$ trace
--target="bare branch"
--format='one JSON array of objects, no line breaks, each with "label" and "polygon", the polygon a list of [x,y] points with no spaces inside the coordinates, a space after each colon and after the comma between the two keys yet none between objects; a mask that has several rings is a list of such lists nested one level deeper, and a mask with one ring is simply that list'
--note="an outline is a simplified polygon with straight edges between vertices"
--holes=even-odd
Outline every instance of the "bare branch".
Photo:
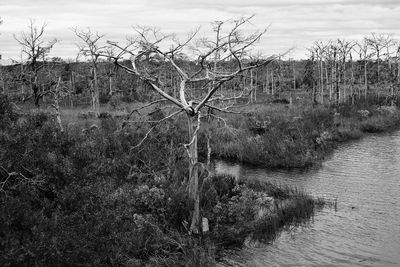
[{"label": "bare branch", "polygon": [[224,113],[239,114],[244,114],[244,112],[238,112],[230,110],[229,109],[235,108],[239,108],[242,106],[228,106],[223,108],[217,107],[207,104],[205,106],[210,108]]},{"label": "bare branch", "polygon": [[[40,178],[31,171],[28,171],[34,176],[31,178],[26,177],[23,173],[19,172],[11,172],[6,169],[2,166],[0,166],[0,170],[2,170],[4,174],[5,173],[7,177],[5,179],[0,182],[0,192],[5,192],[5,187],[8,182],[9,182],[10,178],[14,177],[15,178],[15,182],[14,186],[16,185],[25,184],[29,184],[35,186],[40,186],[43,184],[43,180],[39,179]],[[27,170],[26,168],[22,167],[23,169]]]},{"label": "bare branch", "polygon": [[164,118],[157,121],[147,121],[150,123],[154,123],[157,125],[152,126],[146,133],[145,135],[138,144],[132,147],[131,146],[131,150],[136,148],[142,145],[142,144],[148,137],[151,132],[159,125],[163,122],[164,122],[173,117],[177,115],[183,111],[184,110],[179,110],[165,117]]},{"label": "bare branch", "polygon": [[[200,112],[198,112],[197,119],[197,125],[195,130],[192,135],[192,138],[188,144],[184,144],[184,146],[191,161],[193,160],[191,156],[191,154],[189,150],[191,145],[194,143],[197,137],[197,134],[200,128],[201,122],[201,116]],[[193,162],[196,163],[198,162]],[[190,119],[189,117],[188,119]]]},{"label": "bare branch", "polygon": [[217,83],[208,93],[203,99],[195,108],[195,112],[198,112],[209,100],[212,96],[221,86],[223,84],[226,82],[231,80],[237,76],[241,73],[245,71],[257,68],[268,64],[272,62],[276,59],[276,56],[272,56],[274,57],[269,57],[269,58],[260,62],[256,62],[254,65],[250,65],[247,67],[239,69],[235,72],[231,74],[227,75],[221,75],[221,76],[217,78],[219,79]]},{"label": "bare branch", "polygon": [[145,105],[138,108],[134,109],[128,114],[127,114],[125,119],[122,124],[121,128],[123,129],[132,115],[136,112],[139,113],[140,110],[144,109],[153,105],[159,103],[167,101],[167,99],[159,99]]}]

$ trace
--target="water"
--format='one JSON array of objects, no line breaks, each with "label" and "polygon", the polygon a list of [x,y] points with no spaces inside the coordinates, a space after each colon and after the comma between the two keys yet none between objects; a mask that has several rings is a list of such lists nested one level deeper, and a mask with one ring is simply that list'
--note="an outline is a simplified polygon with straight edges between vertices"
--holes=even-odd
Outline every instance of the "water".
[{"label": "water", "polygon": [[237,266],[400,266],[400,131],[390,134],[369,136],[359,141],[340,146],[329,159],[317,168],[305,171],[271,171],[223,162],[216,162],[216,173],[229,173],[237,177],[245,177],[249,179],[261,179],[275,182],[279,184],[295,186],[301,188],[314,195],[332,199],[337,198],[337,209],[331,208],[325,208],[317,213],[311,223],[283,232],[273,244],[247,246],[242,250],[230,254],[227,258],[228,265]]}]

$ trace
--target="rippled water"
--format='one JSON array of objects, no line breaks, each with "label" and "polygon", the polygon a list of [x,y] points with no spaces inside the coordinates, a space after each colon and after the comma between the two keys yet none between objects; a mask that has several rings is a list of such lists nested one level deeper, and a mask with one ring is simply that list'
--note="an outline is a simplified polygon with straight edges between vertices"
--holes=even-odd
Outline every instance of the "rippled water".
[{"label": "rippled water", "polygon": [[237,177],[267,180],[286,185],[293,185],[317,196],[323,196],[329,198],[337,198],[337,209],[325,208],[317,213],[310,224],[285,231],[273,244],[267,245],[247,246],[243,250],[231,254],[228,258],[229,265],[236,266],[400,266],[400,131],[391,134],[370,136],[356,142],[340,146],[331,157],[318,168],[302,172],[296,171],[270,171],[222,162],[216,162],[216,173],[229,173]]}]

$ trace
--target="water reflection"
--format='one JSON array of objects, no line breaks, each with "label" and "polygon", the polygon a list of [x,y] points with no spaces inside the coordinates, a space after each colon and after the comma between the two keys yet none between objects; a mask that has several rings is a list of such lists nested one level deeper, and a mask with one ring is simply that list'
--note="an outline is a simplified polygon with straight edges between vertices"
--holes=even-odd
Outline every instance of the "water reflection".
[{"label": "water reflection", "polygon": [[311,225],[298,227],[289,232],[283,232],[279,238],[273,244],[254,247],[247,246],[241,251],[229,256],[229,263],[236,266],[400,266],[400,131],[392,134],[371,136],[360,141],[341,146],[336,151],[322,166],[304,172],[294,171],[270,171],[222,162],[216,162],[215,169],[217,173],[228,173],[238,178],[267,180],[279,184],[295,186],[315,195],[338,199],[338,205],[337,210],[325,209],[317,213]]}]

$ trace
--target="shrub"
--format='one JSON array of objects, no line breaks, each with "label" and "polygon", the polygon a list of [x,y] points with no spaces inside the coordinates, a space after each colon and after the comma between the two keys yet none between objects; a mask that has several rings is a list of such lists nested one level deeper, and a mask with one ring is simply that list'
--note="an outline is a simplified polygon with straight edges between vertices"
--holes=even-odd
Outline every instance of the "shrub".
[{"label": "shrub", "polygon": [[112,109],[116,110],[118,106],[119,107],[120,106],[122,102],[122,98],[118,95],[114,95],[110,97],[109,102],[108,102]]},{"label": "shrub", "polygon": [[[186,188],[182,182],[188,174],[187,163],[183,146],[185,125],[178,122],[154,130],[140,149],[132,149],[147,132],[148,128],[129,128],[115,132],[111,126],[114,118],[104,118],[101,127],[85,129],[69,128],[63,132],[59,130],[53,116],[45,113],[31,113],[17,120],[10,120],[6,127],[0,131],[0,161],[3,168],[0,172],[1,181],[8,179],[0,194],[0,266],[141,266],[145,265],[188,266],[213,266],[215,253],[225,246],[241,246],[246,238],[258,227],[256,217],[258,210],[266,194],[282,199],[293,198],[297,192],[284,189],[280,190],[267,185],[238,185],[234,178],[221,176],[205,178],[201,192],[201,214],[210,220],[210,231],[208,243],[187,234],[193,203],[188,199]],[[7,178],[10,172],[18,174]],[[283,128],[274,133],[281,133]],[[301,214],[293,212],[296,216]]]},{"label": "shrub", "polygon": [[8,126],[11,122],[16,120],[17,118],[17,116],[13,110],[9,100],[7,96],[2,94],[0,94],[0,129],[3,129]]}]

